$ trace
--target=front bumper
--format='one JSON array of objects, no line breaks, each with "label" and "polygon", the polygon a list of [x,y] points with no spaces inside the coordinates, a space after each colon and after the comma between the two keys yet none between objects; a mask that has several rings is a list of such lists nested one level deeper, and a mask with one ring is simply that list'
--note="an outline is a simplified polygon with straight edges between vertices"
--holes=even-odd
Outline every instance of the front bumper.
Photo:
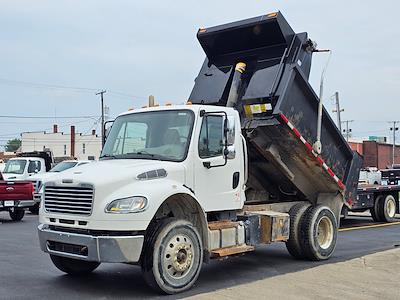
[{"label": "front bumper", "polygon": [[45,224],[38,225],[38,232],[40,244],[42,251],[55,255],[71,258],[89,261],[121,263],[135,263],[139,261],[143,245],[144,239],[144,235],[128,236],[96,236],[83,234],[64,232],[52,230]]},{"label": "front bumper", "polygon": [[22,208],[31,207],[35,205],[35,201],[33,200],[23,200],[25,201],[20,201],[17,206],[17,207]]}]

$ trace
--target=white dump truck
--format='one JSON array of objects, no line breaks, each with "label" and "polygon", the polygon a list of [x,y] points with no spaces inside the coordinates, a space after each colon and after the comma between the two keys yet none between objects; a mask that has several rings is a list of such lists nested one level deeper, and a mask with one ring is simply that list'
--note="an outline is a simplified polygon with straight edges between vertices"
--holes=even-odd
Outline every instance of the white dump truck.
[{"label": "white dump truck", "polygon": [[[57,268],[71,275],[80,275],[92,272],[102,263],[126,263],[139,265],[148,284],[160,292],[171,294],[189,289],[197,279],[203,263],[209,260],[254,251],[258,246],[275,242],[285,242],[290,253],[298,259],[327,260],[335,249],[340,213],[343,205],[350,206],[356,191],[361,160],[349,147],[325,110],[318,112],[319,100],[308,82],[312,54],[316,49],[305,33],[295,34],[280,12],[268,15],[225,25],[199,30],[198,37],[207,57],[197,78],[187,105],[149,107],[126,112],[116,118],[107,137],[99,162],[63,172],[43,183],[38,232],[42,250],[48,253]],[[317,141],[318,148],[311,147]],[[322,132],[319,139],[316,131]]]}]

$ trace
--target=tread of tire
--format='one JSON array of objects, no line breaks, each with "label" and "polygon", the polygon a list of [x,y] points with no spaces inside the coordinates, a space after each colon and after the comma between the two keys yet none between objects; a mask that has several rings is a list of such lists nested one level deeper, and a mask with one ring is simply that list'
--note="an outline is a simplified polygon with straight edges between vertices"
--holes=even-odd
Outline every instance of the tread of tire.
[{"label": "tread of tire", "polygon": [[[311,227],[311,223],[314,217],[316,210],[320,209],[322,206],[320,205],[316,205],[318,206],[312,206],[307,209],[304,215],[301,226],[302,226],[301,232],[302,234],[302,244],[304,256],[310,260],[314,261],[318,261],[322,259],[315,256],[312,249],[312,241],[310,240],[311,236],[305,233],[309,230],[307,229]],[[336,229],[337,231],[337,226]]]},{"label": "tread of tire", "polygon": [[[299,203],[292,207],[289,212],[290,218],[290,226],[289,239],[286,243],[286,247],[289,253],[294,257],[298,259],[304,258],[304,254],[302,248],[300,237],[301,224],[302,220],[301,220],[306,210],[309,208],[310,204],[306,203]],[[296,224],[298,225],[293,225]]]},{"label": "tread of tire", "polygon": [[375,222],[380,222],[382,221],[382,217],[380,211],[380,202],[382,202],[383,198],[382,196],[378,196],[375,200],[374,205],[374,207],[370,209],[370,213],[372,218]]}]

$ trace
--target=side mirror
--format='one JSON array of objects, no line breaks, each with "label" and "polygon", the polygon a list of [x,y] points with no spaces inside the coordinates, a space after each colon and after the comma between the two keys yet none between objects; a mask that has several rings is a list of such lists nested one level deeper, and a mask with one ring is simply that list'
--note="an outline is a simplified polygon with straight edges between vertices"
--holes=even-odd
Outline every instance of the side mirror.
[{"label": "side mirror", "polygon": [[111,130],[112,126],[114,122],[114,120],[109,120],[104,123],[104,129],[103,127],[104,136],[102,137],[103,141],[103,145],[104,144]]},{"label": "side mirror", "polygon": [[228,146],[230,146],[234,144],[235,140],[235,120],[234,116],[228,116],[226,122],[226,142]]},{"label": "side mirror", "polygon": [[228,159],[234,159],[236,155],[236,153],[235,146],[233,145],[229,145],[231,146],[227,146],[224,152],[225,157]]}]

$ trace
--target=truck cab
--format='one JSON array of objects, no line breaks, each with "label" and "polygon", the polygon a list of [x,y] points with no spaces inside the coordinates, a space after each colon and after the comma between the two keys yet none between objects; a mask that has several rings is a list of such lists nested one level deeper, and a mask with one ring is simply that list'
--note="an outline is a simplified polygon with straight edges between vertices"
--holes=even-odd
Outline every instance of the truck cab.
[{"label": "truck cab", "polygon": [[4,168],[3,175],[6,180],[24,180],[28,178],[33,175],[40,173],[46,173],[45,161],[43,158],[35,157],[18,157],[9,159]]},{"label": "truck cab", "polygon": [[[69,227],[97,230],[109,230],[110,220],[113,225],[113,230],[130,231],[133,227],[137,232],[145,231],[164,202],[173,198],[189,198],[195,207],[200,208],[203,214],[209,211],[219,211],[240,209],[244,202],[245,162],[243,154],[245,146],[241,136],[239,115],[234,109],[211,106],[190,105],[147,108],[122,114],[116,119],[108,136],[99,163],[84,165],[76,171],[72,169],[53,175],[49,181],[44,182],[44,197],[40,215],[40,223],[55,226],[62,225],[63,220],[68,219]],[[76,194],[82,195],[82,205],[74,205],[72,197]],[[141,246],[135,254],[139,258]],[[213,177],[213,182],[209,182],[209,177]]]}]

